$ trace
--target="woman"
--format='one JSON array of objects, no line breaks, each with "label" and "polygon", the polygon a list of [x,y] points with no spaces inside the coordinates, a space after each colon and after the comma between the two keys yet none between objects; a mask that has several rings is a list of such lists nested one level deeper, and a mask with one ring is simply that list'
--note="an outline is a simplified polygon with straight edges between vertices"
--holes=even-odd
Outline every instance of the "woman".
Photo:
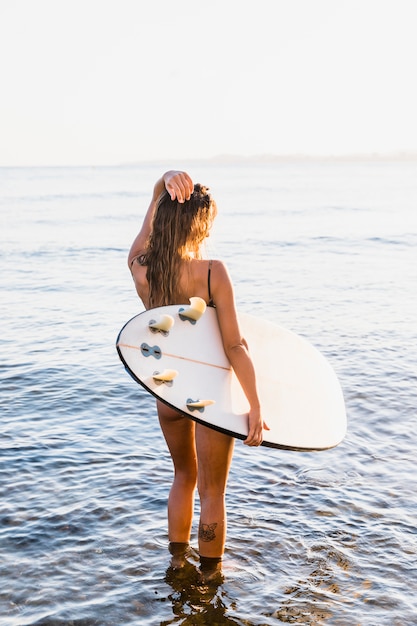
[{"label": "woman", "polygon": [[[187,173],[179,171],[167,171],[155,185],[153,195],[141,229],[130,249],[128,262],[138,294],[146,308],[166,305],[187,303],[190,297],[199,296],[216,309],[225,352],[241,384],[250,405],[248,420],[248,435],[244,443],[250,447],[262,444],[263,425],[254,369],[244,340],[241,336],[237,319],[232,283],[225,265],[220,261],[209,261],[201,259],[201,246],[208,235],[217,211],[215,203],[204,186],[195,185]],[[159,421],[174,463],[174,478],[168,501],[168,530],[171,554],[184,554],[188,546],[192,523],[195,489],[198,484],[201,509],[199,528],[199,543],[200,565],[202,571],[219,569],[224,550],[226,529],[225,490],[233,452],[234,438],[196,423],[157,400]]]}]

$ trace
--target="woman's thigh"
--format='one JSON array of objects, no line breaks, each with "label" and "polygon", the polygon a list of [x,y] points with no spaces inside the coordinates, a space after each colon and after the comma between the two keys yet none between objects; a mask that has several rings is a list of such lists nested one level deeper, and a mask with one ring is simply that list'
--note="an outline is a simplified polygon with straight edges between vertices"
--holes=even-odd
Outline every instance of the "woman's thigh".
[{"label": "woman's thigh", "polygon": [[197,467],[195,439],[195,423],[190,419],[183,416],[178,412],[159,401],[157,401],[158,414],[160,425],[174,463],[176,471],[185,471],[188,473],[196,473]]}]

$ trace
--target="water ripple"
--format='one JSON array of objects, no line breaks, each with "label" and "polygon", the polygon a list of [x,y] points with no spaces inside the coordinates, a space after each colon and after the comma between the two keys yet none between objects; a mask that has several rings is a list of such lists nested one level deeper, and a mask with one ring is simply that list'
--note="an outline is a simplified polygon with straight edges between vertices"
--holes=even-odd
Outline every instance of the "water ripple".
[{"label": "water ripple", "polygon": [[[248,449],[237,441],[228,490],[228,537],[223,579],[210,586],[201,583],[195,551],[182,572],[173,571],[167,546],[166,502],[173,469],[158,424],[154,401],[125,374],[113,346],[118,328],[139,310],[124,260],[133,230],[137,228],[137,198],[147,198],[148,176],[159,175],[156,167],[123,169],[2,171],[8,201],[4,201],[0,315],[2,323],[0,377],[0,544],[0,626],[82,626],[198,624],[254,626],[289,624],[396,626],[416,623],[417,493],[415,450],[417,415],[416,266],[414,262],[416,180],[404,165],[330,164],[270,164],[256,170],[248,165],[208,167],[223,193],[223,225],[230,226],[209,241],[227,262],[235,279],[237,301],[248,311],[279,322],[312,340],[330,359],[342,382],[350,424],[346,440],[336,449],[317,454]],[[353,173],[378,178],[378,191],[351,185]],[[190,541],[197,547],[196,523]],[[248,255],[248,236],[254,244]],[[389,203],[395,199],[395,216]]]}]

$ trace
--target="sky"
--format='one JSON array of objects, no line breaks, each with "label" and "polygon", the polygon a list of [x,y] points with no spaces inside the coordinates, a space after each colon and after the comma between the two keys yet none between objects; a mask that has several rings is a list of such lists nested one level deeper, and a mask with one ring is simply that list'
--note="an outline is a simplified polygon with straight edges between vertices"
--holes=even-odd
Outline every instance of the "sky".
[{"label": "sky", "polygon": [[0,166],[45,165],[107,165],[155,160],[212,158],[221,155],[323,155],[417,153],[417,90],[415,86],[417,39],[415,32],[417,1],[411,0],[0,0]]}]

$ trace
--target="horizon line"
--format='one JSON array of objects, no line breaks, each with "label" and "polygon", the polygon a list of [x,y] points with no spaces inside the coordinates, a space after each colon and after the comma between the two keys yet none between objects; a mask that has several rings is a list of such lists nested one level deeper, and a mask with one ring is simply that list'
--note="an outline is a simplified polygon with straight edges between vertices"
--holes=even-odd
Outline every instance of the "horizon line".
[{"label": "horizon line", "polygon": [[198,157],[157,157],[150,159],[141,159],[109,163],[96,163],[38,164],[28,164],[12,165],[0,164],[0,169],[35,168],[51,168],[120,167],[131,167],[145,165],[154,165],[176,161],[191,163],[205,163],[209,164],[218,163],[262,163],[308,161],[397,161],[417,161],[417,151],[404,151],[374,152],[358,152],[338,154],[330,154],[293,153],[281,154],[269,153],[245,155],[230,153],[222,153],[214,156]]}]

